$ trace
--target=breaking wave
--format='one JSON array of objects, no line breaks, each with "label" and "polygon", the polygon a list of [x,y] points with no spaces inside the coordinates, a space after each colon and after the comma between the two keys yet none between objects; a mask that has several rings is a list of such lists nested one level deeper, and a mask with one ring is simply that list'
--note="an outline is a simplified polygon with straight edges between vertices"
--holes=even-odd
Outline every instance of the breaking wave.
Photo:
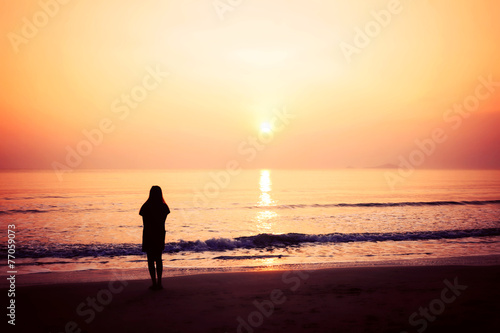
[{"label": "breaking wave", "polygon": [[[238,237],[233,239],[225,238],[213,238],[206,240],[169,242],[164,248],[166,253],[189,252],[219,252],[238,249],[266,249],[290,247],[297,247],[306,244],[315,244],[359,242],[413,241],[470,238],[477,238],[493,236],[500,236],[500,228],[489,228],[486,229],[448,230],[436,231],[424,231],[393,233],[359,233],[303,234],[299,233],[277,234],[261,234],[250,236]],[[49,257],[64,258],[87,257],[110,257],[119,256],[142,255],[140,244],[41,244],[31,245],[25,244],[19,248],[17,255],[20,258],[44,258]],[[2,247],[1,252],[6,252],[6,248]]]}]

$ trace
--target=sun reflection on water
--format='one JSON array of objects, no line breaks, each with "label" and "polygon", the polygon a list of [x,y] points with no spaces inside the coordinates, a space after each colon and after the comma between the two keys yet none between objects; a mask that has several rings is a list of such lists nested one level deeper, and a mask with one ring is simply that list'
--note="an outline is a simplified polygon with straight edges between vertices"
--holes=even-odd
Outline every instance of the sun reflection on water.
[{"label": "sun reflection on water", "polygon": [[271,211],[261,211],[256,215],[257,226],[259,233],[273,233],[273,218],[277,217],[279,215],[275,212]]},{"label": "sun reflection on water", "polygon": [[270,171],[268,170],[261,170],[260,175],[260,179],[259,184],[261,193],[260,196],[258,206],[275,206],[276,202],[272,199],[269,192],[271,192],[272,188],[271,189],[272,184],[270,176]]},{"label": "sun reflection on water", "polygon": [[[268,170],[260,170],[260,179],[259,183],[261,194],[260,192],[259,201],[257,206],[262,207],[269,207],[276,206],[276,202],[271,197],[270,193],[272,190],[272,185],[270,171]],[[279,215],[277,213],[271,210],[267,209],[268,210],[259,211],[256,216],[256,226],[259,233],[274,233],[274,224],[273,220]]]},{"label": "sun reflection on water", "polygon": [[272,258],[266,258],[258,260],[260,262],[260,266],[259,270],[264,271],[272,271],[278,269],[273,266],[278,265],[282,263],[280,261],[281,257],[274,257]]}]

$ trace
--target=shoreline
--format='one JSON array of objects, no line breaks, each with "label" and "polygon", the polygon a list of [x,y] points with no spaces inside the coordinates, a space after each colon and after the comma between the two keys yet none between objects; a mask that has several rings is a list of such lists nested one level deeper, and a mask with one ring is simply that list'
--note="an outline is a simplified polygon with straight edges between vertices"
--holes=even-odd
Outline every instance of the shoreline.
[{"label": "shoreline", "polygon": [[[428,266],[500,266],[500,255],[496,255],[438,258],[425,258],[417,260],[412,259],[402,260],[370,261],[313,263],[309,264],[294,264],[250,266],[214,267],[177,267],[164,265],[163,277],[166,278],[180,276],[188,276],[210,274],[241,273],[246,273],[268,271],[301,270],[307,271],[327,269],[369,267],[405,267]],[[118,268],[114,269],[98,269],[63,271],[38,272],[17,274],[15,283],[19,286],[29,286],[53,284],[83,283],[108,281],[114,278],[117,274],[121,276],[125,275],[131,278],[127,280],[149,280],[149,275],[145,264],[144,268],[122,269]],[[0,288],[5,288],[8,283],[5,278],[9,275],[0,274]]]},{"label": "shoreline", "polygon": [[164,291],[150,291],[148,279],[130,279],[125,269],[116,273],[112,279],[98,282],[61,283],[18,286],[16,290],[16,330],[43,332],[151,332],[155,331],[176,332],[361,332],[454,332],[493,331],[500,323],[498,318],[500,291],[497,285],[500,274],[500,265],[424,265],[353,267],[343,267],[309,270],[282,270],[218,273],[164,277]]}]

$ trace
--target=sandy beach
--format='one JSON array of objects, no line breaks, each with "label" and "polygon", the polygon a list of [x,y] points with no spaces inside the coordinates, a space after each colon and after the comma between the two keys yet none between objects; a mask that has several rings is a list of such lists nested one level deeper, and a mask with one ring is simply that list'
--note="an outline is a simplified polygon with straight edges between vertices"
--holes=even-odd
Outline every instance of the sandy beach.
[{"label": "sandy beach", "polygon": [[[149,280],[127,280],[127,271],[116,271],[114,278],[107,281],[34,285],[19,285],[16,290],[16,303],[15,332],[258,332],[470,332],[491,331],[499,327],[500,291],[497,285],[500,277],[500,266],[441,266],[336,268],[304,271],[295,270],[205,274],[164,278],[164,291],[148,290]],[[2,293],[8,292],[2,287]]]}]

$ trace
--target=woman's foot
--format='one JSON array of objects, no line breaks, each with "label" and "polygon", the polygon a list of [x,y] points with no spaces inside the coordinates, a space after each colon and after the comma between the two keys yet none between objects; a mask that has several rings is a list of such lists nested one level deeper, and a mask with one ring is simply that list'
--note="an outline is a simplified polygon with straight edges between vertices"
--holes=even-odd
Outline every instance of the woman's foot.
[{"label": "woman's foot", "polygon": [[157,286],[158,285],[154,284],[150,286],[149,289],[152,290],[157,290]]}]

